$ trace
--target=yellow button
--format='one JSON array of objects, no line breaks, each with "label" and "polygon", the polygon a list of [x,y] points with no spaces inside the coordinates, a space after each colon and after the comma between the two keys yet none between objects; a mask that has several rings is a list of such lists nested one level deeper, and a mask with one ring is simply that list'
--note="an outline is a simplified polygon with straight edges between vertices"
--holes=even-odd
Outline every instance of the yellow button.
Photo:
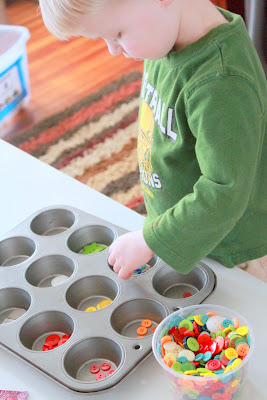
[{"label": "yellow button", "polygon": [[96,308],[94,307],[88,307],[85,311],[87,312],[96,311]]},{"label": "yellow button", "polygon": [[226,334],[230,332],[231,332],[231,328],[228,326],[227,328],[223,329],[223,332],[227,333]]},{"label": "yellow button", "polygon": [[166,364],[169,360],[170,360],[174,362],[177,361],[176,356],[172,353],[169,353],[165,354],[165,355],[163,359]]},{"label": "yellow button", "polygon": [[98,310],[104,308],[110,304],[111,302],[112,304],[112,300],[110,299],[105,299],[101,301],[97,304],[97,308]]},{"label": "yellow button", "polygon": [[242,326],[236,329],[236,333],[242,335],[242,336],[246,336],[248,333],[248,327],[244,326]]},{"label": "yellow button", "polygon": [[194,321],[200,326],[204,326],[204,324],[201,320],[201,316],[198,315],[194,317]]},{"label": "yellow button", "polygon": [[239,384],[240,380],[239,379],[235,379],[232,383],[231,386],[234,387]]},{"label": "yellow button", "polygon": [[196,374],[198,372],[195,370],[188,370],[183,373],[186,375]]},{"label": "yellow button", "polygon": [[235,360],[232,364],[234,368],[238,366],[238,365],[242,363],[242,360],[239,358]]},{"label": "yellow button", "polygon": [[225,351],[225,356],[228,357],[226,358],[230,360],[234,358],[238,357],[238,355],[237,351],[233,348],[227,348]]}]

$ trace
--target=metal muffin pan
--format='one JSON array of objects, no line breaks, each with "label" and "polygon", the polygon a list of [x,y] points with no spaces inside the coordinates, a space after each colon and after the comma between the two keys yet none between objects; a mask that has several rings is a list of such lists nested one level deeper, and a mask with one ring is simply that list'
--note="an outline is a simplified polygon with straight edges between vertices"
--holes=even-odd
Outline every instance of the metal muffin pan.
[{"label": "metal muffin pan", "polygon": [[[182,307],[201,303],[214,290],[216,279],[214,272],[201,261],[188,275],[179,274],[155,255],[149,262],[148,270],[126,281],[120,279],[108,263],[108,248],[96,254],[80,254],[82,247],[94,241],[108,246],[119,236],[127,232],[122,228],[70,206],[56,206],[40,210],[15,227],[0,239],[0,344],[10,352],[31,364],[64,387],[73,391],[88,394],[109,389],[118,383],[151,353],[152,328],[157,325],[170,313]],[[89,369],[92,364],[99,364],[108,361],[115,372],[103,379],[97,381]],[[69,339],[62,345],[52,350],[41,351],[46,338],[49,334],[70,335]],[[140,326],[143,319],[151,319],[152,325],[146,336],[138,336],[136,329]],[[86,308],[106,299],[113,300],[109,305],[96,311],[85,312]],[[64,279],[52,286],[53,279],[62,275]],[[182,298],[185,291],[192,292],[192,297]]]}]

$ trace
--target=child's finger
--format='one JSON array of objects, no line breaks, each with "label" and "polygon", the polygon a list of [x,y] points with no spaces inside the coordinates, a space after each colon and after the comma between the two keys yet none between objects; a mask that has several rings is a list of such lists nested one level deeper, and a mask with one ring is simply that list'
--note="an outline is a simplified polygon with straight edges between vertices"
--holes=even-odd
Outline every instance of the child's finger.
[{"label": "child's finger", "polygon": [[117,273],[119,273],[120,269],[121,271],[121,266],[119,261],[116,261],[113,266],[113,270]]},{"label": "child's finger", "polygon": [[120,278],[125,280],[129,279],[132,275],[133,273],[128,271],[126,268],[121,268],[118,274]]},{"label": "child's finger", "polygon": [[108,259],[108,261],[109,265],[114,266],[115,262],[116,261],[114,256],[112,255],[110,255]]}]

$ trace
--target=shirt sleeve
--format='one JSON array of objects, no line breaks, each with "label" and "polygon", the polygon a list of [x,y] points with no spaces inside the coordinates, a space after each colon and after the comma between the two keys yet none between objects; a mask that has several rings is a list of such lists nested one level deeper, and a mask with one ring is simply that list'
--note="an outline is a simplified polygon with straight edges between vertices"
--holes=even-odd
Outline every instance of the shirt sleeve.
[{"label": "shirt sleeve", "polygon": [[191,193],[187,195],[171,208],[153,220],[146,218],[143,229],[144,238],[149,247],[164,261],[169,265],[182,273],[188,273],[200,260],[211,252],[233,228],[244,212],[246,208],[250,197],[261,145],[262,117],[261,104],[254,86],[242,76],[217,75],[188,92],[185,106],[189,128],[196,139],[195,146],[195,152],[201,173]]}]

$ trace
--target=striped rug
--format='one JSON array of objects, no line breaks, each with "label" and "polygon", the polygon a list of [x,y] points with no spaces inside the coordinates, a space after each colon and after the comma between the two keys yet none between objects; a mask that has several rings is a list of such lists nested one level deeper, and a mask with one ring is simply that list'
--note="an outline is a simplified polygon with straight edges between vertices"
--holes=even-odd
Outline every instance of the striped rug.
[{"label": "striped rug", "polygon": [[43,121],[29,129],[8,140],[12,144],[48,164],[143,215],[146,214],[139,177],[137,158],[137,151],[138,113],[142,74],[138,71],[132,71],[61,112]]}]

